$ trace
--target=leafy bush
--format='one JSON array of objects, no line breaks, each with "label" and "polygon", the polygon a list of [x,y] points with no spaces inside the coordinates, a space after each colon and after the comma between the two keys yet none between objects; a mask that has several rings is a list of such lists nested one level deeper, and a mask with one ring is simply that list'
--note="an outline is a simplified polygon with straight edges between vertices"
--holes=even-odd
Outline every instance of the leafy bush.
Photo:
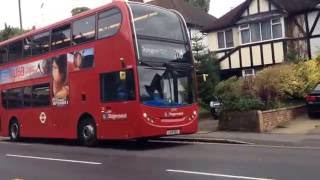
[{"label": "leafy bush", "polygon": [[223,104],[223,111],[246,111],[260,109],[263,107],[263,103],[253,94],[249,91],[244,88],[245,86],[245,82],[243,78],[232,77],[228,79],[228,80],[220,82],[216,87],[216,91],[215,92],[219,97],[221,100]]},{"label": "leafy bush", "polygon": [[307,61],[301,62],[295,65],[294,66],[294,70],[293,74],[294,78],[294,81],[289,81],[286,83],[288,91],[289,89],[290,91],[286,93],[291,96],[293,98],[302,98],[316,86],[316,84],[320,82],[320,70],[319,72],[320,65],[319,61],[313,60],[311,60]]},{"label": "leafy bush", "polygon": [[311,89],[315,87],[317,83],[320,83],[320,60],[311,60],[307,61],[303,61],[296,64],[284,64],[266,68],[258,73],[254,79],[248,81],[240,78],[233,77],[227,80],[221,82],[215,87],[215,92],[221,99],[224,107],[223,108],[224,111],[245,111],[261,109],[262,110],[271,109],[280,107],[291,101],[301,100]]}]

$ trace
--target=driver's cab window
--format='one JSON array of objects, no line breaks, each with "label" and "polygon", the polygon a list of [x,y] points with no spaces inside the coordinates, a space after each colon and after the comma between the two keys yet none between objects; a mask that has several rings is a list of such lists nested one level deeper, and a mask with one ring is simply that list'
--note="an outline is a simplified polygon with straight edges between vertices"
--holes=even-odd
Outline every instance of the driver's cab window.
[{"label": "driver's cab window", "polygon": [[119,71],[101,74],[100,76],[101,90],[101,100],[104,102],[123,101],[134,100],[135,98],[135,85],[134,81],[133,70],[131,69],[129,70]]}]

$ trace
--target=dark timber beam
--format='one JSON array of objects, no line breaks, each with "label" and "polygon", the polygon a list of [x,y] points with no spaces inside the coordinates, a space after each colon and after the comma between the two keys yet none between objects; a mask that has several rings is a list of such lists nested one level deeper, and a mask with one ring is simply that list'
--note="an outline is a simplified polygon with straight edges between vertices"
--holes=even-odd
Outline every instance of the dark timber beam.
[{"label": "dark timber beam", "polygon": [[253,57],[252,46],[249,46],[250,52],[250,59],[251,67],[255,66],[254,65],[253,61]]},{"label": "dark timber beam", "polygon": [[239,54],[240,68],[244,67],[243,66],[242,59],[242,55],[241,48],[239,50]]},{"label": "dark timber beam", "polygon": [[275,43],[271,42],[271,46],[272,56],[272,61],[274,65],[275,63],[275,55],[274,48],[274,44]]},{"label": "dark timber beam", "polygon": [[310,35],[309,33],[310,37],[313,33],[319,20],[320,16],[320,12],[319,10],[316,18],[314,22],[310,31]]},{"label": "dark timber beam", "polygon": [[261,58],[261,62],[262,66],[266,65],[264,63],[264,59],[263,46],[264,45],[260,44],[260,50]]},{"label": "dark timber beam", "polygon": [[307,44],[308,58],[310,59],[312,58],[311,49],[310,34],[309,24],[308,17],[308,13],[305,13],[304,16],[306,24],[307,37],[306,42],[307,40]]},{"label": "dark timber beam", "polygon": [[304,36],[307,36],[307,33],[304,29],[298,22],[296,18],[294,18],[294,23],[298,28],[301,33],[303,33]]}]

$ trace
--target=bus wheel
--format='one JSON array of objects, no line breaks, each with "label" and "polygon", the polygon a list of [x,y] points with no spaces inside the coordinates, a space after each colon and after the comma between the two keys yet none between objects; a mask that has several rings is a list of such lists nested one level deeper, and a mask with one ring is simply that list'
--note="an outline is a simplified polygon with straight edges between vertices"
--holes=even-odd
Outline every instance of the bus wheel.
[{"label": "bus wheel", "polygon": [[86,118],[86,119],[81,121],[78,128],[78,139],[80,143],[81,144],[85,146],[93,146],[96,144],[97,140],[96,131],[96,127],[93,120],[90,118]]},{"label": "bus wheel", "polygon": [[20,127],[18,121],[15,119],[11,121],[9,128],[9,133],[10,139],[11,141],[15,141],[15,142],[19,140],[20,136]]}]

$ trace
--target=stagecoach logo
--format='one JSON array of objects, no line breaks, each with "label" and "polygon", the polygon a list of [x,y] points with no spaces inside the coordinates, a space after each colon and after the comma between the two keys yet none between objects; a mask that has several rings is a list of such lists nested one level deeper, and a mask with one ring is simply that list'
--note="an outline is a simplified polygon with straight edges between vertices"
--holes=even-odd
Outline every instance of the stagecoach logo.
[{"label": "stagecoach logo", "polygon": [[166,118],[172,118],[181,117],[185,114],[182,112],[165,112],[164,115]]},{"label": "stagecoach logo", "polygon": [[43,112],[41,112],[39,116],[39,119],[42,124],[44,124],[46,121],[46,114]]},{"label": "stagecoach logo", "polygon": [[122,120],[127,119],[127,114],[120,114],[108,113],[104,113],[103,118],[103,119],[108,120]]}]

